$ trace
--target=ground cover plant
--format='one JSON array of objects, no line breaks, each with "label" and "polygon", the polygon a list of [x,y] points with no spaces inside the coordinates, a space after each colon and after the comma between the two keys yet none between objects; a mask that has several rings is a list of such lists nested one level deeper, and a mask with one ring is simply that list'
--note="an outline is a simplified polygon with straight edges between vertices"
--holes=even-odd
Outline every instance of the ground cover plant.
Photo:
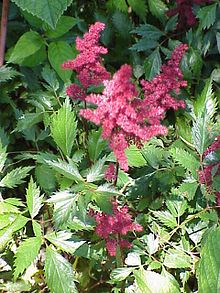
[{"label": "ground cover plant", "polygon": [[60,0],[3,0],[1,4],[0,83],[0,292],[34,292],[73,293],[78,292],[175,293],[182,292],[215,293],[220,291],[218,279],[220,268],[220,245],[219,211],[220,201],[220,124],[219,120],[220,80],[220,6],[219,0],[178,0],[174,1],[156,0],[110,0],[106,1]]}]

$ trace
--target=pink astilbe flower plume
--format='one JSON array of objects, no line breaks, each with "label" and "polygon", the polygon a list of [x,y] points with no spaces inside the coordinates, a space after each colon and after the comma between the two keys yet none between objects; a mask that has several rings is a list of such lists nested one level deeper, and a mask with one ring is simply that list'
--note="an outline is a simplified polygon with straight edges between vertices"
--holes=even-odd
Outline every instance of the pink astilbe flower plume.
[{"label": "pink astilbe flower plume", "polygon": [[86,97],[86,101],[97,105],[97,109],[93,110],[89,109],[81,110],[80,113],[84,118],[91,121],[97,125],[102,125],[102,137],[108,140],[110,148],[112,149],[121,168],[126,171],[128,170],[128,164],[125,152],[131,141],[135,143],[144,142],[157,135],[165,135],[167,132],[167,128],[161,124],[161,120],[164,118],[166,110],[170,108],[176,110],[180,107],[184,107],[183,101],[178,101],[171,97],[170,92],[175,91],[178,95],[180,88],[187,85],[186,81],[183,81],[183,77],[179,65],[183,55],[187,48],[187,45],[180,45],[174,51],[168,64],[162,66],[162,73],[154,78],[152,81],[141,81],[144,92],[144,99],[139,98],[139,93],[135,85],[132,81],[132,67],[126,64],[122,66],[113,76],[111,80],[107,80],[103,82],[105,87],[102,94],[92,94]]},{"label": "pink astilbe flower plume", "polygon": [[85,100],[87,90],[91,86],[97,86],[103,82],[103,80],[109,79],[110,75],[102,64],[101,54],[107,54],[107,49],[99,44],[100,34],[105,28],[105,24],[100,22],[96,22],[95,24],[90,26],[89,31],[85,33],[82,39],[78,37],[76,39],[76,48],[80,53],[75,59],[65,62],[62,66],[63,69],[70,69],[76,71],[78,79],[81,85],[73,84],[67,87],[66,91],[68,96],[69,96],[73,99],[78,99]]},{"label": "pink astilbe flower plume", "polygon": [[116,201],[112,202],[113,208],[113,214],[109,215],[101,212],[97,212],[97,213],[93,215],[95,219],[96,223],[96,234],[102,238],[106,240],[106,247],[108,252],[110,256],[116,256],[117,245],[121,248],[131,248],[132,244],[127,240],[122,238],[124,236],[129,232],[135,231],[140,232],[143,230],[143,227],[139,224],[132,221],[132,216],[128,212],[128,206],[119,207]]}]

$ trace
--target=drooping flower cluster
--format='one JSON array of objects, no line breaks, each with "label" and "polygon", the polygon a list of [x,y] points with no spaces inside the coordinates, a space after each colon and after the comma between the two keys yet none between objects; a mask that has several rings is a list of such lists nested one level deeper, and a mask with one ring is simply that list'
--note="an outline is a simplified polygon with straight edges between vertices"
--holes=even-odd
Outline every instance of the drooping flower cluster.
[{"label": "drooping flower cluster", "polygon": [[178,14],[178,22],[177,29],[182,29],[187,27],[190,26],[190,27],[196,24],[196,18],[193,11],[193,6],[194,4],[199,5],[204,3],[208,3],[212,0],[176,0],[176,2],[177,6],[174,8],[169,10],[167,13],[168,16],[172,16]]},{"label": "drooping flower cluster", "polygon": [[[220,162],[216,162],[209,165],[204,166],[203,170],[199,170],[198,175],[199,173],[199,180],[201,184],[205,184],[207,188],[207,189],[211,191],[212,187],[213,175],[213,170],[215,167],[215,175],[219,175],[220,173]],[[204,158],[208,156],[210,154],[214,152],[219,149],[220,149],[220,136],[218,136],[213,144],[204,152],[203,157]],[[216,192],[216,201],[217,205],[220,205],[220,192]]]},{"label": "drooping flower cluster", "polygon": [[113,214],[111,215],[99,212],[94,215],[95,220],[97,224],[96,227],[96,234],[101,238],[105,239],[106,243],[106,247],[108,252],[110,256],[116,256],[117,246],[121,248],[131,248],[132,244],[127,240],[121,237],[124,236],[130,231],[135,231],[140,232],[144,229],[141,225],[132,221],[132,216],[128,212],[128,206],[119,207],[116,201],[112,202],[113,208]]},{"label": "drooping flower cluster", "polygon": [[104,177],[107,181],[111,181],[116,179],[115,167],[113,163],[110,163],[106,170],[105,169]]},{"label": "drooping flower cluster", "polygon": [[101,84],[105,80],[110,78],[110,75],[105,68],[101,63],[102,61],[101,54],[107,54],[107,49],[99,44],[100,34],[105,28],[105,24],[100,22],[96,22],[95,24],[90,26],[89,31],[85,33],[82,39],[78,37],[76,39],[76,49],[80,52],[75,59],[65,62],[62,66],[63,69],[69,69],[73,70],[77,72],[77,77],[81,85],[76,84],[72,84],[67,87],[66,91],[67,95],[74,99],[78,99],[85,100],[86,96],[87,89],[91,86],[97,86]]},{"label": "drooping flower cluster", "polygon": [[130,142],[138,143],[146,141],[152,137],[158,135],[165,135],[168,129],[160,123],[163,118],[167,109],[172,108],[176,110],[180,107],[184,107],[183,101],[178,101],[171,97],[170,92],[174,91],[178,94],[181,88],[187,85],[183,78],[179,65],[183,55],[187,49],[186,45],[181,44],[174,50],[170,60],[167,64],[162,66],[162,72],[151,81],[141,81],[144,92],[144,99],[139,98],[139,93],[134,83],[132,83],[132,69],[130,65],[125,64],[114,74],[112,79],[103,82],[105,87],[102,94],[92,94],[86,97],[86,101],[97,105],[97,109],[93,110],[89,109],[81,110],[80,114],[86,119],[98,125],[102,124],[102,137],[108,140],[110,148],[112,149],[121,168],[126,171],[128,170],[128,165],[125,153],[125,149],[129,146]]}]

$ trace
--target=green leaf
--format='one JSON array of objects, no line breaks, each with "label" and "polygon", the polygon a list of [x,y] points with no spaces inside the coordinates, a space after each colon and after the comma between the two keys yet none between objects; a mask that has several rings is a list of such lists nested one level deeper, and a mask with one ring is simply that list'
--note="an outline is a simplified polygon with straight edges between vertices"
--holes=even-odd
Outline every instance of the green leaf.
[{"label": "green leaf", "polygon": [[15,76],[20,75],[17,71],[10,67],[2,66],[0,68],[0,83],[13,79]]},{"label": "green leaf", "polygon": [[43,165],[37,165],[35,169],[35,174],[37,182],[40,186],[43,189],[50,192],[55,190],[56,188],[56,180],[55,173],[49,166],[45,165],[41,164]]},{"label": "green leaf", "polygon": [[161,223],[168,227],[172,229],[176,227],[177,225],[176,219],[170,212],[166,211],[154,211],[153,214]]},{"label": "green leaf", "polygon": [[1,230],[6,227],[11,225],[15,220],[17,216],[16,214],[7,213],[5,214],[0,214],[0,230]]},{"label": "green leaf", "polygon": [[157,47],[148,57],[145,61],[144,64],[145,74],[145,78],[149,80],[154,79],[152,78],[160,72],[160,68],[162,63],[160,55],[159,50]]},{"label": "green leaf", "polygon": [[207,29],[210,28],[211,25],[213,25],[216,19],[216,11],[217,3],[210,5],[200,8],[200,10],[198,12],[197,16],[199,19],[200,20],[199,27],[203,29]]},{"label": "green leaf", "polygon": [[64,191],[60,191],[53,194],[48,201],[49,202],[54,204],[54,215],[53,215],[56,226],[61,226],[65,223],[66,223],[69,218],[74,205],[75,205],[79,195],[68,192],[70,191],[64,190]]},{"label": "green leaf", "polygon": [[140,266],[141,264],[141,259],[139,254],[135,252],[132,252],[128,253],[128,254],[125,260],[125,264],[129,266]]},{"label": "green leaf", "polygon": [[135,280],[136,280],[139,289],[141,293],[180,293],[180,288],[173,282],[167,277],[161,275],[155,272],[151,271],[146,271],[142,268],[139,270],[134,271]]},{"label": "green leaf", "polygon": [[17,126],[15,130],[13,131],[22,131],[30,129],[32,126],[42,121],[43,117],[43,113],[39,113],[41,112],[37,113],[26,113],[22,115],[18,118]]},{"label": "green leaf", "polygon": [[42,37],[36,32],[32,31],[24,33],[21,37],[20,37],[15,46],[8,62],[11,63],[21,64],[24,60],[25,58],[29,57],[38,51],[43,47],[45,46]]},{"label": "green leaf", "polygon": [[28,268],[38,255],[41,245],[42,242],[40,237],[32,237],[23,241],[19,247],[18,248],[15,255],[15,262],[14,279],[16,280],[20,274],[24,274],[22,273]]},{"label": "green leaf", "polygon": [[220,283],[219,279],[220,271],[220,260],[219,256],[220,244],[220,227],[213,229],[208,233],[207,239],[206,237],[205,241],[203,246],[202,244],[201,257],[198,269],[197,268],[198,285],[199,291],[200,293],[215,292],[219,292],[220,290]]},{"label": "green leaf", "polygon": [[61,16],[58,22],[57,23],[56,28],[54,30],[50,29],[46,30],[45,33],[49,38],[57,38],[63,35],[69,31],[72,27],[78,23],[78,19],[74,18],[75,17],[65,16]]},{"label": "green leaf", "polygon": [[159,45],[158,41],[153,40],[146,37],[144,37],[135,44],[130,47],[129,49],[133,51],[142,52],[140,51],[145,51],[149,50],[154,49]]},{"label": "green leaf", "polygon": [[143,239],[145,244],[146,244],[146,249],[150,255],[151,255],[157,252],[157,251],[159,247],[159,242],[157,236],[156,239],[153,233],[149,233],[151,234],[145,235],[141,238]]},{"label": "green leaf", "polygon": [[70,104],[69,99],[66,99],[65,103],[63,105],[58,111],[55,115],[53,115],[51,123],[51,135],[59,148],[62,150],[63,154],[70,157],[75,138],[76,138],[77,128],[77,124],[75,112],[73,112],[72,107]]},{"label": "green leaf", "polygon": [[54,251],[51,247],[47,247],[46,251],[45,272],[46,282],[51,292],[56,293],[76,293],[78,292],[75,285],[73,272],[71,264],[63,257],[58,253]]},{"label": "green leaf", "polygon": [[191,257],[182,251],[180,250],[170,248],[166,254],[165,257],[163,264],[169,268],[190,268],[192,265],[192,261]]},{"label": "green leaf", "polygon": [[0,183],[0,187],[4,187],[13,188],[20,184],[24,182],[23,178],[27,177],[29,172],[33,167],[19,167],[14,169],[8,173],[1,179]]},{"label": "green leaf", "polygon": [[139,149],[134,145],[129,145],[131,146],[127,149],[126,149],[125,153],[128,161],[128,165],[131,167],[141,167],[146,165],[147,163],[143,156],[142,155],[141,150]]},{"label": "green leaf", "polygon": [[186,150],[178,148],[172,148],[171,151],[171,153],[174,159],[185,168],[190,172],[191,172],[194,178],[197,179],[198,175],[197,170],[199,170],[200,164],[198,160],[188,152]]},{"label": "green leaf", "polygon": [[89,169],[87,173],[86,178],[87,182],[94,182],[99,180],[103,178],[104,174],[104,166],[106,159],[104,158],[102,159],[100,159],[93,164]]},{"label": "green leaf", "polygon": [[4,148],[1,142],[1,139],[0,141],[0,173],[1,173],[4,167],[7,157],[6,149],[7,149],[5,146]]},{"label": "green leaf", "polygon": [[132,0],[128,0],[128,3],[131,7],[134,12],[143,20],[147,19],[146,18],[147,7],[145,1],[146,0],[138,0],[140,1]]},{"label": "green leaf", "polygon": [[98,159],[101,154],[101,153],[105,148],[107,146],[107,142],[101,138],[101,129],[97,131],[93,130],[89,133],[88,142],[88,151],[90,159],[91,160],[94,162]]},{"label": "green leaf", "polygon": [[119,268],[115,269],[111,272],[110,277],[113,281],[118,282],[125,280],[131,273],[132,272],[132,268],[128,268],[124,267],[123,268]]},{"label": "green leaf", "polygon": [[20,280],[16,282],[7,282],[3,284],[0,284],[0,289],[4,291],[2,292],[30,292],[31,288],[31,287],[30,283],[26,283],[24,280]]},{"label": "green leaf", "polygon": [[30,181],[26,190],[26,196],[27,206],[32,219],[37,215],[39,211],[42,206],[43,196],[40,196],[40,190],[34,182],[32,176],[30,180]]},{"label": "green leaf", "polygon": [[[216,35],[217,47],[220,55],[220,32],[217,32]],[[1,76],[0,78],[1,80]]]},{"label": "green leaf", "polygon": [[193,199],[196,193],[196,191],[199,185],[197,181],[193,181],[195,182],[184,182],[180,185],[178,189],[178,193],[179,193],[183,196],[187,198],[189,201]]},{"label": "green leaf", "polygon": [[20,213],[20,212],[17,207],[14,206],[9,203],[8,203],[5,201],[0,201],[0,214],[9,213]]},{"label": "green leaf", "polygon": [[59,249],[60,249],[65,252],[72,254],[82,245],[87,241],[83,241],[72,239],[72,233],[65,231],[60,231],[58,232],[54,232],[50,233],[45,236],[48,241],[49,241]]},{"label": "green leaf", "polygon": [[167,10],[167,7],[165,3],[161,0],[156,0],[158,1],[152,0],[148,0],[149,9],[153,16],[154,16],[160,20],[162,20],[166,19],[166,14],[165,14]]},{"label": "green leaf", "polygon": [[128,8],[128,7],[125,0],[113,0],[113,3],[115,7],[119,10],[123,12],[127,12]]},{"label": "green leaf", "polygon": [[72,163],[68,163],[64,161],[61,160],[57,161],[52,161],[46,160],[46,163],[54,170],[65,177],[66,178],[70,179],[74,181],[83,181],[83,179],[79,172],[79,171],[76,165]]},{"label": "green leaf", "polygon": [[119,12],[121,11],[116,10],[112,17],[112,21],[118,33],[120,34],[121,38],[126,39],[126,40],[130,38],[130,31],[132,27],[132,25],[129,19],[126,14]]},{"label": "green leaf", "polygon": [[32,223],[34,234],[36,237],[41,237],[42,236],[42,232],[41,225],[37,222],[34,220],[32,220]]},{"label": "green leaf", "polygon": [[208,125],[207,118],[205,115],[202,117],[200,116],[194,121],[192,129],[192,133],[193,143],[197,151],[200,155],[202,155],[206,149],[207,149],[211,142],[210,136],[210,132],[208,129]]},{"label": "green leaf", "polygon": [[156,27],[150,24],[141,24],[141,25],[137,27],[129,33],[131,33],[136,34],[149,39],[157,41],[158,40],[164,35],[164,33]]},{"label": "green leaf", "polygon": [[57,42],[52,42],[49,44],[48,51],[48,58],[51,65],[60,77],[64,82],[69,81],[72,74],[72,71],[70,70],[63,70],[61,67],[61,66],[64,62],[74,58],[73,50],[70,45],[65,42],[61,41]]},{"label": "green leaf", "polygon": [[55,0],[43,0],[39,1],[31,0],[12,0],[15,4],[23,10],[27,11],[41,19],[47,23],[51,26],[54,30],[59,19],[63,13],[71,3],[73,1],[71,0],[61,0],[63,1]]}]

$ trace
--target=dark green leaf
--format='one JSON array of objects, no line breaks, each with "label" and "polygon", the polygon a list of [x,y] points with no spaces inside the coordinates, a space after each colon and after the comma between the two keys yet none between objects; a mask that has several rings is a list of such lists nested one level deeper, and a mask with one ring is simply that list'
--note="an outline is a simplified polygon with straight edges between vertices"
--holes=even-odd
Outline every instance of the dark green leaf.
[{"label": "dark green leaf", "polygon": [[150,80],[156,75],[160,72],[160,68],[162,63],[160,55],[159,50],[157,47],[148,57],[145,61],[144,63],[145,77],[146,79]]}]

